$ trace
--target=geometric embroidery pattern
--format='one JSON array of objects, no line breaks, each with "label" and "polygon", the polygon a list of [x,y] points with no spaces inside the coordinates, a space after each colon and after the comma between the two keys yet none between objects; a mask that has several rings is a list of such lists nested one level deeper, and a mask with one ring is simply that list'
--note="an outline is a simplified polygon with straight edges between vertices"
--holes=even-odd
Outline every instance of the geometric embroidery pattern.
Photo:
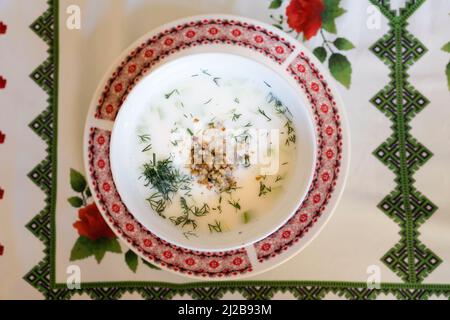
[{"label": "geometric embroidery pattern", "polygon": [[389,195],[384,198],[378,206],[386,215],[399,224],[401,239],[399,243],[382,257],[382,261],[405,282],[412,283],[420,282],[438,266],[441,262],[440,258],[420,242],[418,229],[438,208],[414,187],[414,173],[432,157],[432,153],[411,135],[409,122],[428,105],[429,101],[408,83],[408,68],[425,54],[427,50],[423,44],[406,30],[408,19],[426,0],[410,0],[397,12],[391,9],[389,1],[383,0],[371,0],[389,20],[390,30],[386,35],[371,47],[371,51],[387,65],[391,71],[390,76],[391,80],[389,84],[371,99],[372,103],[392,121],[393,134],[374,151],[374,155],[395,174],[396,187]]},{"label": "geometric embroidery pattern", "polygon": [[[237,293],[248,299],[271,299],[278,293],[290,293],[295,299],[322,299],[331,294],[350,299],[374,299],[381,295],[391,294],[400,299],[426,299],[434,295],[450,299],[450,285],[431,285],[416,283],[381,283],[380,289],[369,288],[365,282],[275,281],[256,281],[210,282],[178,284],[155,282],[125,282],[81,284],[81,290],[69,290],[65,284],[57,284],[55,278],[54,233],[54,209],[56,193],[56,137],[57,99],[58,91],[56,78],[58,64],[58,0],[48,0],[49,9],[30,26],[49,46],[49,58],[29,76],[48,94],[48,106],[30,125],[31,129],[47,143],[47,157],[30,172],[28,176],[46,195],[44,208],[27,224],[27,228],[44,243],[44,259],[24,276],[25,280],[43,294],[46,299],[69,299],[75,295],[86,294],[93,299],[120,299],[125,293],[137,293],[145,299],[157,300],[164,299],[172,299],[175,295],[188,296],[198,300],[221,299],[227,293]],[[382,259],[387,264],[402,274],[408,274],[412,269],[418,272],[418,279],[422,279],[439,264],[440,260],[417,240],[418,235],[417,228],[423,222],[436,210],[435,206],[413,188],[412,173],[417,170],[432,154],[406,133],[408,143],[400,144],[395,135],[377,151],[379,159],[387,164],[399,176],[403,170],[409,187],[407,194],[398,188],[380,204],[384,211],[402,226],[402,241]],[[403,118],[410,117],[421,110],[428,102],[414,90],[405,84],[403,92],[408,103],[403,104],[404,112]],[[395,99],[396,91],[388,86],[379,97],[385,101],[378,100],[379,108],[394,120],[399,116]],[[380,1],[384,11],[389,12],[385,5],[388,1]],[[404,153],[405,160],[398,160],[398,153]],[[404,165],[406,157],[411,165]],[[379,50],[385,50],[386,46],[380,46]],[[408,260],[414,256],[413,264]],[[404,210],[407,202],[409,210]],[[414,240],[411,247],[410,239]],[[412,232],[411,237],[406,234]]]}]

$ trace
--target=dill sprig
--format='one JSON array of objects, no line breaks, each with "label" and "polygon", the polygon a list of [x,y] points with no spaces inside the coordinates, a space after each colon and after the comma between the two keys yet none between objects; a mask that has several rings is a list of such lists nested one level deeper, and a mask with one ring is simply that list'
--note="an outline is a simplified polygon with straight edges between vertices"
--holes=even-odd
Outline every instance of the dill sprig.
[{"label": "dill sprig", "polygon": [[193,215],[196,217],[202,217],[208,214],[210,211],[209,205],[205,204],[201,207],[193,206],[189,206],[185,198],[181,196],[180,203],[182,211],[182,215],[178,217],[170,217],[170,219],[176,226],[180,226],[183,228],[187,226],[191,226],[194,230],[198,227],[196,220],[190,217]]},{"label": "dill sprig", "polygon": [[146,144],[145,148],[143,148],[141,152],[146,152],[151,150],[152,148],[151,140],[151,136],[149,134],[146,134],[142,135],[138,135],[139,142],[142,144]]},{"label": "dill sprig", "polygon": [[233,113],[232,116],[232,121],[234,122],[240,119],[242,115],[243,114],[236,113],[236,109],[235,109],[231,112]]},{"label": "dill sprig", "polygon": [[241,206],[239,202],[239,199],[238,201],[232,200],[228,200],[228,203],[237,210],[236,211],[236,212],[240,210],[241,210]]},{"label": "dill sprig", "polygon": [[142,175],[145,180],[145,186],[148,187],[156,191],[147,199],[152,209],[160,215],[160,216],[165,218],[164,212],[168,203],[170,203],[172,198],[179,189],[186,190],[190,190],[190,186],[191,178],[186,175],[182,175],[179,170],[175,169],[171,157],[160,161],[156,161],[156,154],[153,154],[153,160],[143,165],[143,170]]},{"label": "dill sprig", "polygon": [[294,129],[292,121],[288,119],[284,127],[287,128],[287,136],[285,144],[288,146],[292,143],[293,144],[297,143],[296,142],[296,136],[295,129]]},{"label": "dill sprig", "polygon": [[172,96],[173,95],[175,94],[180,95],[179,91],[177,90],[179,89],[175,89],[170,92],[166,94],[165,93],[165,98],[168,99],[170,99]]},{"label": "dill sprig", "polygon": [[265,112],[265,111],[260,108],[258,108],[258,112],[262,115],[268,120],[266,121],[272,121],[272,120]]},{"label": "dill sprig", "polygon": [[272,188],[268,186],[262,181],[260,181],[260,184],[259,197],[264,196],[271,192],[272,190]]},{"label": "dill sprig", "polygon": [[215,224],[208,224],[209,229],[210,233],[214,233],[214,232],[218,233],[222,233],[223,232],[221,222],[216,220],[215,219]]}]

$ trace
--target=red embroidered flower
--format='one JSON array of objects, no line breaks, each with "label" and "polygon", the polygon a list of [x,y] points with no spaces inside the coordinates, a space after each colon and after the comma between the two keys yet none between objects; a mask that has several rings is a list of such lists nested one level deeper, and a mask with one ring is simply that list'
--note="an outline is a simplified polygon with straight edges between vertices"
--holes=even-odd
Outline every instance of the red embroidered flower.
[{"label": "red embroidered flower", "polygon": [[209,266],[213,269],[215,269],[219,267],[219,262],[215,260],[212,260],[209,264]]},{"label": "red embroidered flower", "polygon": [[269,251],[271,247],[272,246],[268,243],[264,243],[266,244],[263,244],[261,248],[262,248],[263,251]]},{"label": "red embroidered flower", "polygon": [[287,22],[290,27],[299,33],[303,33],[307,41],[308,40],[317,34],[322,25],[322,13],[325,8],[325,6],[322,0],[291,0],[290,4],[286,7]]},{"label": "red embroidered flower", "polygon": [[127,224],[126,226],[126,230],[130,232],[133,232],[135,228],[134,225],[130,224]]},{"label": "red embroidered flower", "polygon": [[297,70],[302,73],[304,73],[306,70],[305,66],[301,64],[300,63],[297,67]]},{"label": "red embroidered flower", "polygon": [[2,34],[6,34],[7,29],[7,25],[6,25],[2,22],[0,22],[0,35]]},{"label": "red embroidered flower", "polygon": [[321,107],[321,111],[326,114],[327,112],[328,114],[329,109],[328,105],[324,104],[322,104]]},{"label": "red embroidered flower", "polygon": [[117,237],[115,235],[106,223],[95,204],[91,204],[84,208],[81,208],[78,213],[80,220],[73,224],[74,228],[78,231],[79,235],[87,238],[93,241],[95,241],[101,238],[113,239]]},{"label": "red embroidered flower", "polygon": [[329,181],[330,178],[330,174],[328,172],[324,172],[326,173],[323,173],[322,178],[323,182],[325,182]]},{"label": "red embroidered flower", "polygon": [[314,82],[311,84],[311,89],[316,92],[318,92],[320,88],[318,84]]},{"label": "red embroidered flower", "polygon": [[0,77],[0,89],[4,89],[6,87],[7,81],[6,79],[1,76]]}]

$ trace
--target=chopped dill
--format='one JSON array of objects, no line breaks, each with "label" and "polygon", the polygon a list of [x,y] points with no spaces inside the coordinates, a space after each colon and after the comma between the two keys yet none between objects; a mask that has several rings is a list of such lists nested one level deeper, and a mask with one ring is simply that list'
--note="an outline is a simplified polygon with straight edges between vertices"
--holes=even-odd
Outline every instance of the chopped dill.
[{"label": "chopped dill", "polygon": [[160,216],[164,217],[163,213],[166,207],[167,203],[171,202],[172,198],[177,191],[182,188],[184,189],[189,188],[189,183],[191,182],[191,178],[185,175],[181,175],[179,171],[174,168],[172,160],[169,158],[159,161],[155,160],[157,155],[153,154],[153,160],[143,165],[143,170],[142,175],[145,180],[145,186],[150,188],[156,191],[147,200],[150,205]]},{"label": "chopped dill", "polygon": [[268,120],[266,121],[272,121],[272,120],[265,112],[265,111],[260,108],[258,108],[258,112],[262,115]]},{"label": "chopped dill", "polygon": [[236,212],[240,210],[241,210],[241,206],[238,199],[238,201],[230,200],[228,200],[228,203],[237,210],[236,211]]},{"label": "chopped dill", "polygon": [[208,76],[212,76],[211,75],[208,71],[209,70],[201,70],[202,73]]},{"label": "chopped dill", "polygon": [[188,132],[190,136],[194,136],[194,132],[189,128],[188,127],[187,132]]},{"label": "chopped dill", "polygon": [[271,192],[273,190],[271,189],[273,188],[269,187],[262,182],[264,181],[260,181],[260,184],[259,197],[264,196]]},{"label": "chopped dill", "polygon": [[272,87],[268,82],[264,81],[263,81],[266,86],[270,88],[272,88]]},{"label": "chopped dill", "polygon": [[141,144],[146,144],[146,147],[140,152],[146,152],[151,150],[152,148],[151,140],[151,136],[147,134],[143,134],[145,135],[138,135],[139,140]]},{"label": "chopped dill", "polygon": [[191,226],[194,230],[198,227],[196,220],[191,218],[191,215],[194,215],[196,217],[201,217],[207,215],[210,211],[209,205],[205,204],[201,207],[193,206],[189,206],[185,198],[181,196],[180,203],[182,211],[182,215],[178,217],[170,217],[170,219],[176,226],[180,226],[183,228],[187,226]]},{"label": "chopped dill", "polygon": [[296,142],[296,138],[295,129],[293,128],[293,124],[291,120],[287,120],[287,121],[284,127],[287,128],[287,132],[288,138],[287,136],[285,144],[288,146],[292,143],[293,144],[297,143]]},{"label": "chopped dill", "polygon": [[212,98],[210,99],[204,103],[204,105],[208,105],[210,103],[212,102],[210,101],[214,100]]},{"label": "chopped dill", "polygon": [[232,121],[234,122],[238,120],[239,120],[242,115],[243,114],[236,113],[236,110],[233,110]]},{"label": "chopped dill", "polygon": [[222,233],[223,232],[221,222],[216,220],[215,219],[215,223],[214,225],[210,224],[208,224],[209,229],[210,233],[214,233],[214,232],[218,233]]},{"label": "chopped dill", "polygon": [[219,87],[220,87],[219,80],[221,80],[221,78],[217,77],[216,76],[213,80],[214,83]]},{"label": "chopped dill", "polygon": [[189,240],[191,238],[189,237],[194,237],[198,238],[198,235],[195,233],[191,231],[186,231],[188,232],[184,232],[183,235],[185,238]]},{"label": "chopped dill", "polygon": [[169,99],[175,94],[180,95],[179,91],[177,90],[179,89],[174,89],[174,90],[166,94],[165,93],[165,98],[168,99]]}]

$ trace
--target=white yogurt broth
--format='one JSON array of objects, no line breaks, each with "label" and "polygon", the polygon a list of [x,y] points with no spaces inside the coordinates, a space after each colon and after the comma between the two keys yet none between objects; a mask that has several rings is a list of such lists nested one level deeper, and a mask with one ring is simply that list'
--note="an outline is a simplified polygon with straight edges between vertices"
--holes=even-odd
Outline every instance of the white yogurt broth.
[{"label": "white yogurt broth", "polygon": [[[171,159],[172,169],[178,170],[179,176],[187,178],[190,182],[184,184],[184,189],[170,194],[170,200],[164,202],[165,209],[160,211],[161,216],[165,217],[168,223],[179,229],[187,237],[194,237],[201,234],[226,233],[243,224],[252,224],[271,212],[290,184],[291,173],[297,161],[296,136],[290,107],[283,104],[282,99],[273,90],[269,79],[254,79],[243,76],[231,76],[211,67],[186,75],[167,78],[158,85],[161,90],[149,93],[144,108],[140,108],[139,120],[132,129],[135,133],[135,139],[130,142],[135,153],[132,158],[132,164],[140,177],[138,190],[146,199],[159,192],[154,184],[146,185],[145,164],[152,164],[155,156],[156,162]],[[258,148],[240,152],[252,158],[250,166],[240,157],[240,164],[234,163],[235,169],[231,172],[237,186],[231,190],[221,190],[216,186],[201,184],[198,177],[191,172],[190,163],[191,142],[193,137],[200,138],[205,129],[215,126],[217,133],[224,132],[234,141],[232,137],[238,135],[237,139],[243,139],[249,132],[259,143]],[[260,160],[258,154],[272,155],[272,167]],[[149,201],[147,214],[158,214],[154,211],[156,204]],[[183,197],[191,211],[180,205]],[[201,216],[194,216],[196,208],[201,211]],[[186,216],[188,212],[188,224],[181,217]],[[267,147],[263,143],[273,142]],[[263,171],[269,167],[275,170]]]}]

